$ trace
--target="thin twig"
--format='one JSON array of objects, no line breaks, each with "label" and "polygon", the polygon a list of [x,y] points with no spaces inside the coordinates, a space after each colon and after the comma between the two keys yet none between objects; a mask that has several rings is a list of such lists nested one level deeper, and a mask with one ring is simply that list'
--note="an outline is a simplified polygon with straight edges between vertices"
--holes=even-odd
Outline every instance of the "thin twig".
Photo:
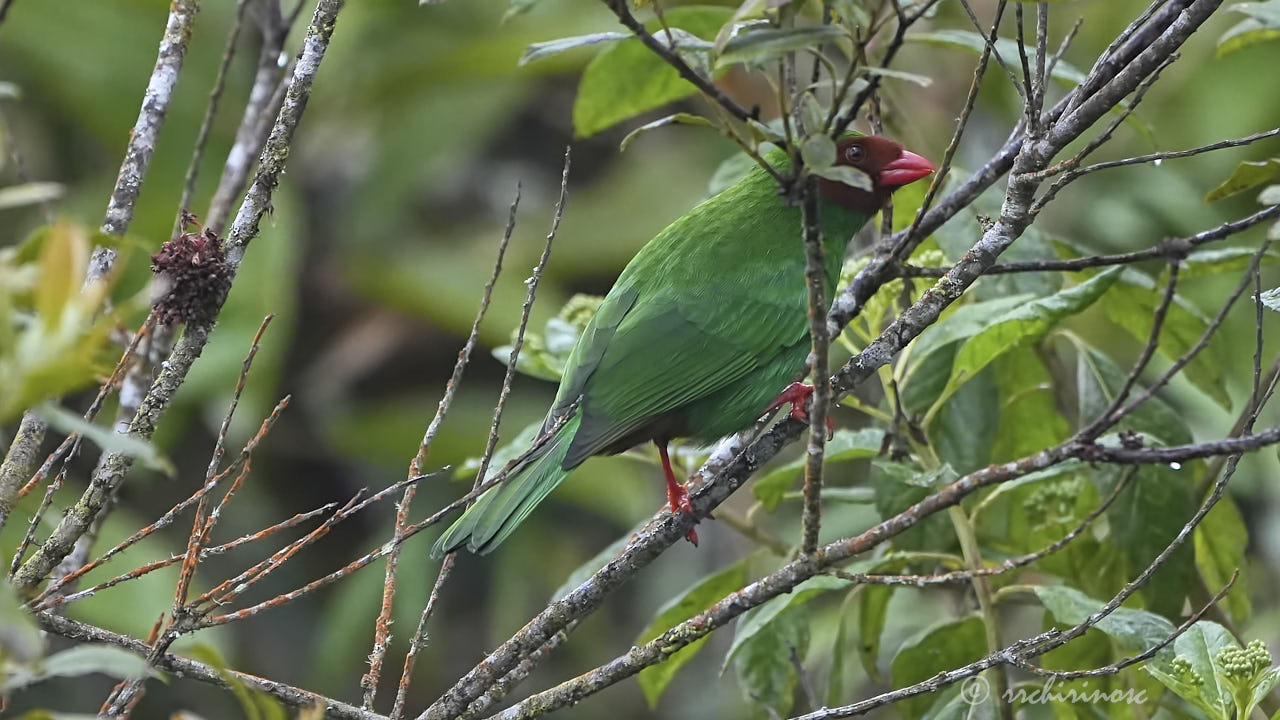
[{"label": "thin twig", "polygon": [[[521,189],[518,183],[515,197],[509,209],[506,227],[499,243],[497,255],[491,274],[483,289],[481,301],[466,341],[459,352],[443,395],[409,466],[409,477],[415,477],[423,473],[431,444],[449,411],[478,338],[480,327],[490,304],[493,291],[502,268],[502,263],[514,229]],[[369,658],[369,669],[360,680],[363,691],[362,707],[372,710],[383,660],[388,649],[400,550],[398,545],[387,557],[381,606],[375,625],[373,645]],[[397,506],[393,539],[401,536],[409,523],[409,512],[416,490],[416,483],[407,487]]]},{"label": "thin twig", "polygon": [[[549,262],[553,245],[562,219],[567,197],[571,158],[570,147],[565,147],[559,195],[554,211],[550,230],[546,236],[542,252],[531,276],[526,280],[527,292],[513,345],[509,357],[497,403],[494,410],[490,430],[473,485],[473,491],[481,485],[497,446],[501,421],[515,376],[516,369],[539,284]],[[427,625],[456,561],[456,553],[450,553],[443,562],[437,578],[420,618],[406,655],[391,718],[397,720],[403,716],[408,690],[412,680],[412,672],[417,655],[427,643]]]},{"label": "thin twig", "polygon": [[235,55],[239,38],[244,22],[248,5],[253,0],[238,0],[232,25],[228,34],[224,50],[214,83],[210,92],[205,114],[198,131],[191,157],[185,175],[174,228],[172,235],[176,235],[182,231],[183,217],[190,207],[191,199],[194,194],[200,166],[225,85],[229,67]]}]

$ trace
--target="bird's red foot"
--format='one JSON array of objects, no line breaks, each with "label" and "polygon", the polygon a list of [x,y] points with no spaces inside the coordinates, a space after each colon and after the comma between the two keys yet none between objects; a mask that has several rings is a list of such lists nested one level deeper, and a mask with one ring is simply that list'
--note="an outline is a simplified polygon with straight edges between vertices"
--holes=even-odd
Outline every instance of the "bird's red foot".
[{"label": "bird's red foot", "polygon": [[[784,389],[777,398],[766,410],[763,414],[767,415],[786,403],[790,403],[789,417],[808,424],[809,414],[805,404],[814,391],[813,386],[799,382],[793,382]],[[828,441],[834,436],[834,421],[828,414],[825,418]]]},{"label": "bird's red foot", "polygon": [[[668,499],[670,508],[673,513],[681,512],[693,517],[694,512],[686,487],[676,480],[665,444],[657,442],[666,477]],[[684,538],[696,547],[698,543],[698,536],[695,529],[689,529]]]}]

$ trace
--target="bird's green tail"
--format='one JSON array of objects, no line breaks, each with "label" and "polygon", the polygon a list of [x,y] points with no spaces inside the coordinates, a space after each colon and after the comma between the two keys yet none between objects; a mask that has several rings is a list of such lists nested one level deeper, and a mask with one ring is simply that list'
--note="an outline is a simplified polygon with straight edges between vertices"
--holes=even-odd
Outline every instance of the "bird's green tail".
[{"label": "bird's green tail", "polygon": [[525,465],[499,485],[487,491],[449,527],[437,541],[431,552],[432,557],[437,559],[464,546],[476,554],[487,554],[507,538],[538,504],[572,472],[561,467],[580,422],[580,415],[576,415],[558,429],[556,436],[545,444],[539,453],[528,460]]}]

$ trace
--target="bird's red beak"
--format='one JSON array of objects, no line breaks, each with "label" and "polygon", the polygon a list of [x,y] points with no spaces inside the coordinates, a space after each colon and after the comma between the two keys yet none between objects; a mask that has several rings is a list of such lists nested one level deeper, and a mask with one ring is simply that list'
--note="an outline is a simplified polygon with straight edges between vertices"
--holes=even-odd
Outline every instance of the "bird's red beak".
[{"label": "bird's red beak", "polygon": [[894,188],[904,186],[929,175],[935,171],[934,167],[926,158],[904,149],[899,157],[882,167],[879,176],[881,185]]}]

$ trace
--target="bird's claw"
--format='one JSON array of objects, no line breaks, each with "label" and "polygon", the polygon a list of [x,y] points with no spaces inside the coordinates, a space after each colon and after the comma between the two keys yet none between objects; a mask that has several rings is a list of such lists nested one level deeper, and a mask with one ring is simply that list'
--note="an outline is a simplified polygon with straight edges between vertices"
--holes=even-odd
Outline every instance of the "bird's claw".
[{"label": "bird's claw", "polygon": [[[683,513],[691,517],[695,517],[693,507],[690,501],[687,489],[680,483],[669,480],[667,489],[670,509],[674,513]],[[697,547],[698,543],[698,536],[695,529],[691,529],[685,534],[685,539]]]},{"label": "bird's claw", "polygon": [[[764,414],[767,415],[786,403],[790,404],[789,417],[808,425],[810,417],[805,403],[814,392],[814,386],[799,382],[793,382],[782,391],[777,398],[766,410]],[[825,423],[828,441],[834,437],[834,422],[830,415],[825,415]]]}]

